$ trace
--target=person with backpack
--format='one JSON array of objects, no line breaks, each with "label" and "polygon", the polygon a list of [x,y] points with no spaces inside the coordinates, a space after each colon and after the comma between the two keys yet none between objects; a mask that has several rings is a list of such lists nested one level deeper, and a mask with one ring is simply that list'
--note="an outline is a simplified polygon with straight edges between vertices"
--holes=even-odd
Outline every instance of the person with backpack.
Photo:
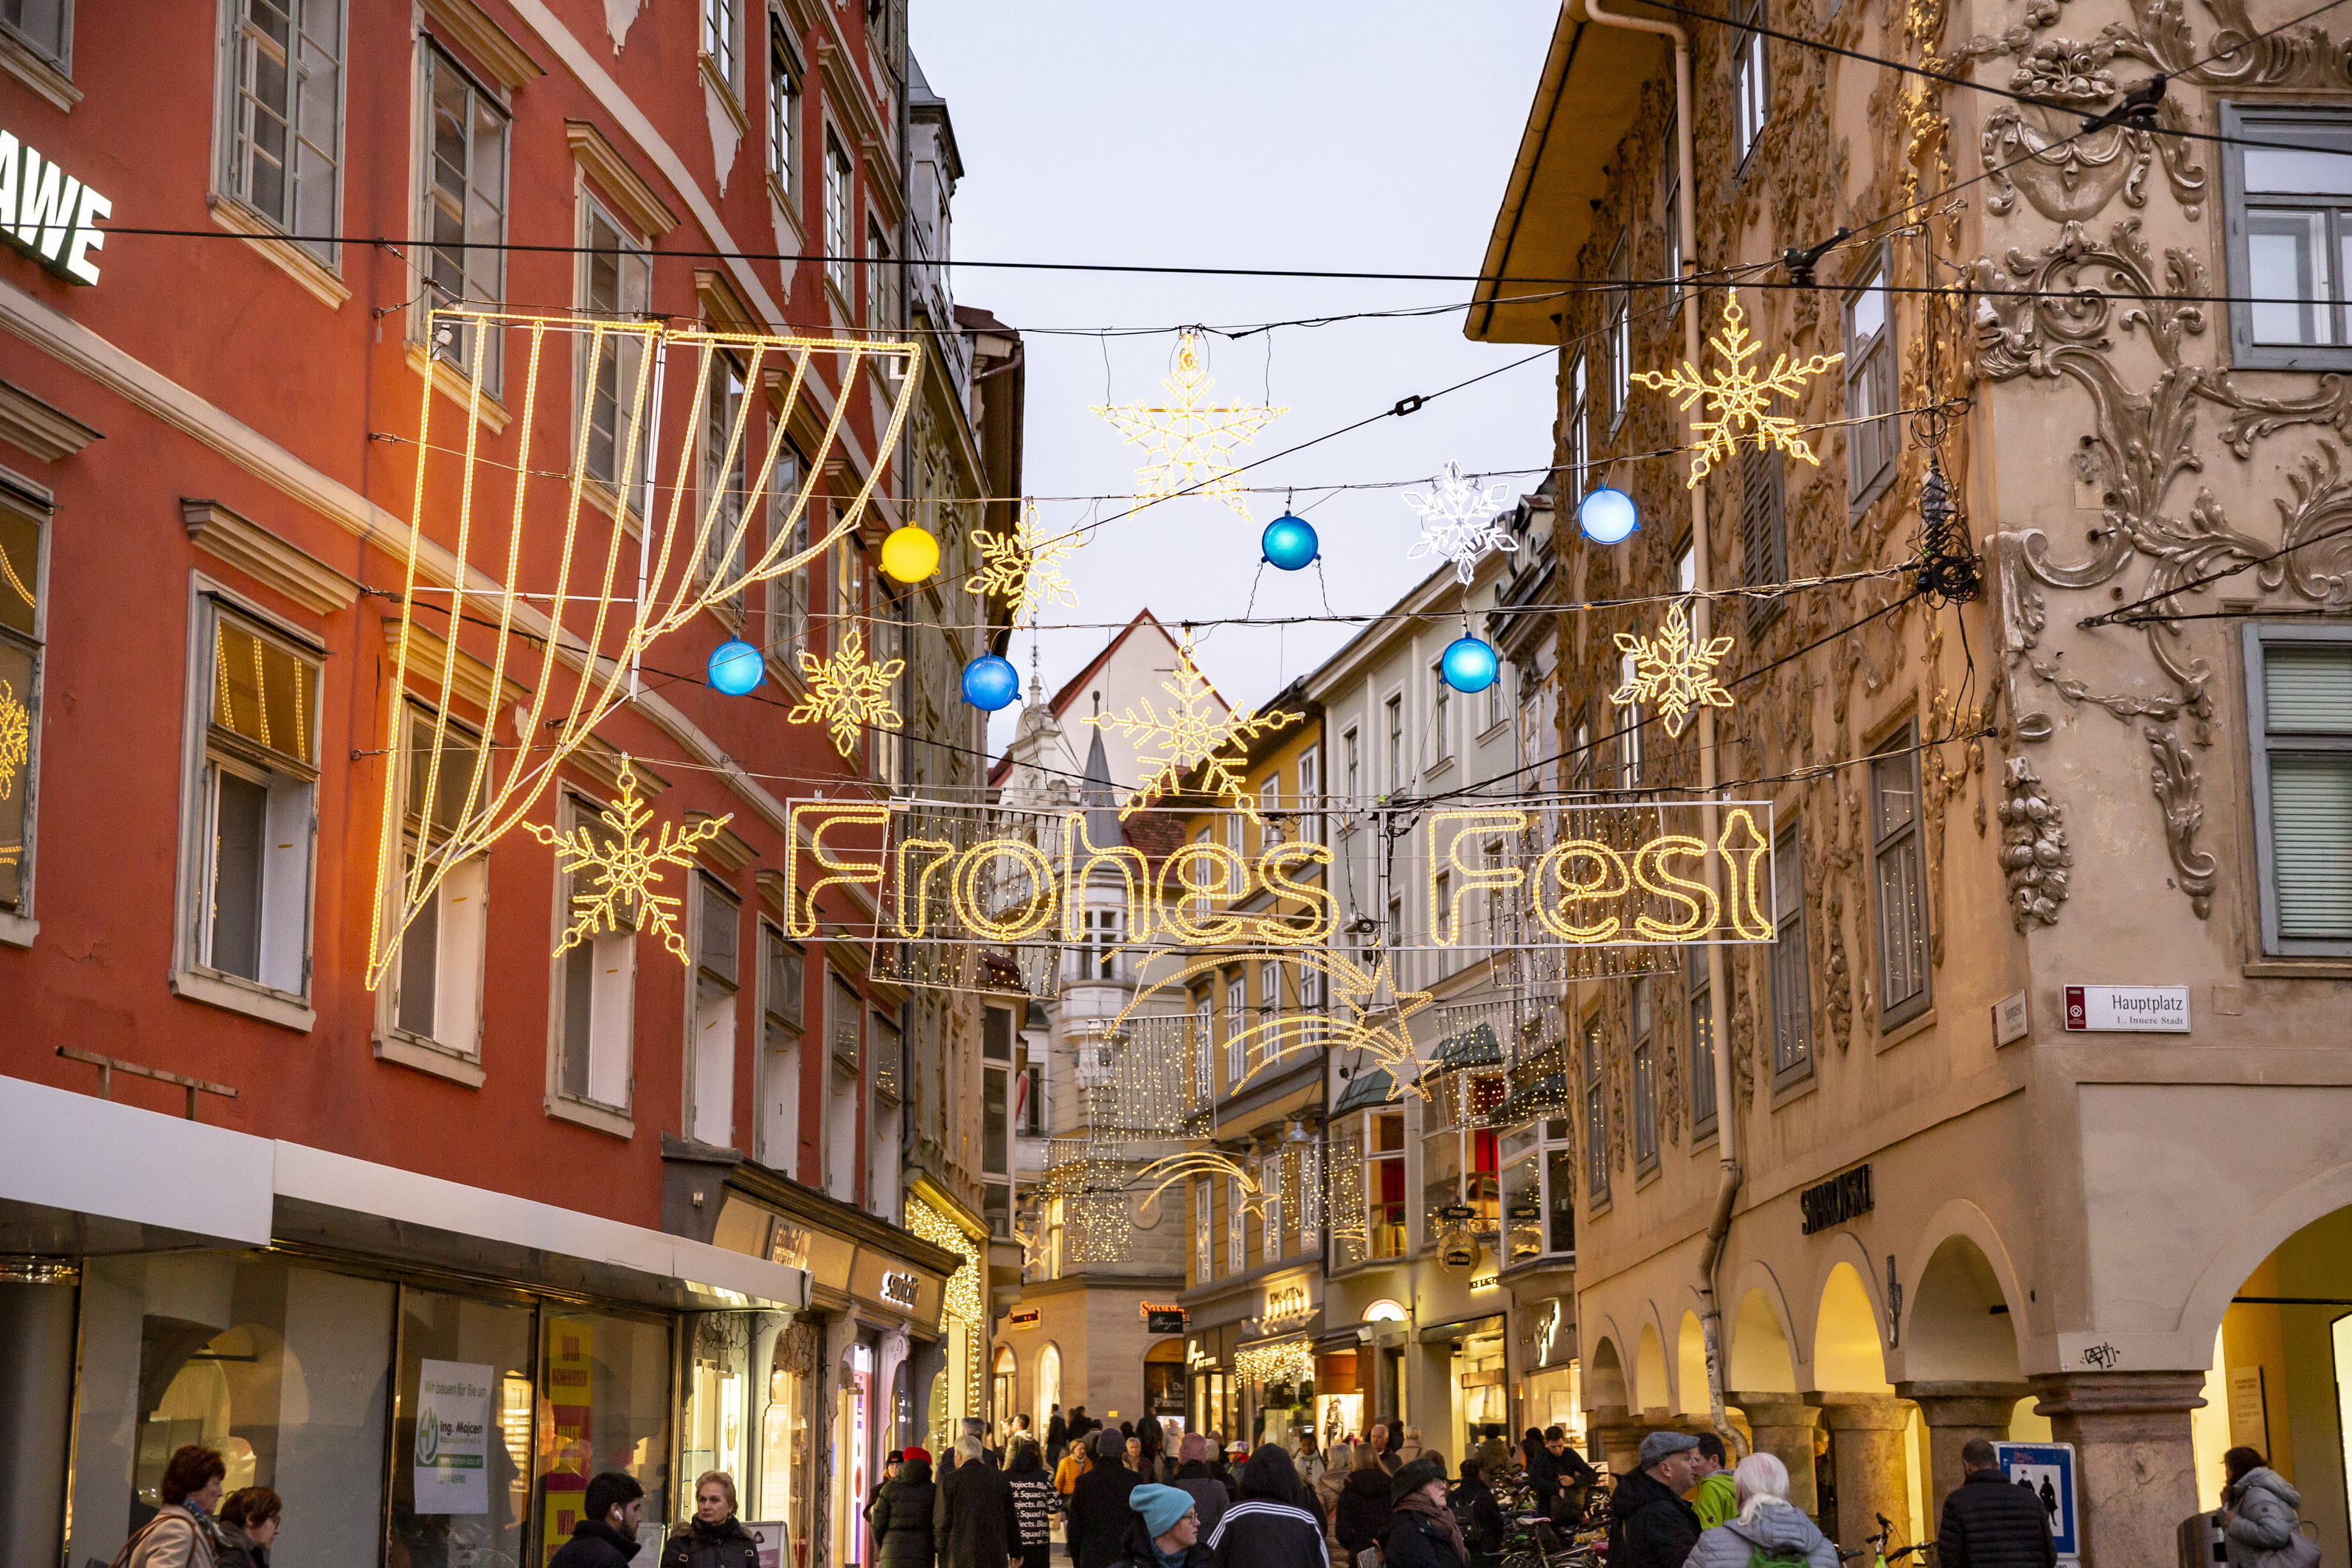
[{"label": "person with backpack", "polygon": [[1702,1533],[1696,1513],[1683,1498],[1696,1470],[1697,1438],[1685,1432],[1661,1430],[1649,1433],[1638,1447],[1637,1469],[1623,1478],[1611,1496],[1607,1560],[1610,1568],[1681,1568]]},{"label": "person with backpack", "polygon": [[1322,1527],[1288,1453],[1276,1443],[1260,1446],[1237,1470],[1235,1496],[1206,1539],[1215,1568],[1328,1568],[1328,1560]]},{"label": "person with backpack", "polygon": [[1724,1522],[1706,1530],[1685,1561],[1686,1568],[1840,1568],[1837,1550],[1812,1521],[1787,1500],[1788,1476],[1784,1464],[1771,1453],[1759,1451],[1745,1458],[1727,1475],[1738,1511]]},{"label": "person with backpack", "polygon": [[1494,1562],[1499,1555],[1505,1541],[1505,1524],[1495,1494],[1485,1479],[1483,1461],[1474,1457],[1462,1460],[1458,1481],[1448,1490],[1447,1504],[1461,1529],[1475,1568]]},{"label": "person with backpack", "polygon": [[1992,1442],[1977,1436],[1962,1446],[1963,1482],[1946,1496],[1939,1518],[1937,1544],[1938,1568],[2054,1568],[2056,1558],[2047,1514],[2038,1498],[2028,1489],[2011,1484],[2000,1467]]},{"label": "person with backpack", "polygon": [[1005,1475],[1013,1492],[1016,1522],[1021,1535],[1021,1568],[1049,1568],[1051,1523],[1059,1510],[1059,1499],[1051,1479],[1042,1465],[1039,1445],[1026,1434],[1017,1436],[1011,1445]]},{"label": "person with backpack", "polygon": [[2259,1450],[2238,1446],[2222,1456],[2227,1482],[2223,1493],[2224,1549],[2230,1568],[2267,1568],[2316,1564],[2320,1561],[2316,1546],[2300,1533],[2298,1516],[2300,1495],[2296,1489],[2267,1466]]}]

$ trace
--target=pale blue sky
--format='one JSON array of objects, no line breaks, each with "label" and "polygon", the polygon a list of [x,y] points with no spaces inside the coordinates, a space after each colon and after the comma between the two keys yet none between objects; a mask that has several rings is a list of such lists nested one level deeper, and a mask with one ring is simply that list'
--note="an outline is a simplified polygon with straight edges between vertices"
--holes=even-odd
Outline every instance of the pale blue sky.
[{"label": "pale blue sky", "polygon": [[[911,42],[929,80],[948,101],[967,172],[955,199],[954,254],[965,258],[1473,273],[1478,269],[1556,14],[1543,0],[1469,0],[1437,7],[1392,0],[1193,0],[1147,5],[1129,0],[913,0]],[[1218,394],[1290,406],[1243,455],[1276,450],[1532,353],[1531,347],[1468,342],[1456,310],[1419,320],[1359,321],[1210,342]],[[1020,328],[1227,324],[1465,300],[1470,286],[965,269],[955,275],[956,296]],[[1217,501],[1176,500],[1101,528],[1071,564],[1080,605],[1052,619],[1122,622],[1146,605],[1164,621],[1240,614],[1249,602],[1261,529],[1284,498],[1257,495],[1248,524]],[[1310,485],[1424,478],[1454,459],[1466,470],[1536,467],[1549,459],[1552,368],[1541,362],[1256,470],[1244,483]],[[1087,407],[1107,400],[1103,341],[1030,333],[1024,489],[1039,496],[1120,491],[1132,484],[1138,452]],[[1331,607],[1343,612],[1385,609],[1429,563],[1404,560],[1418,527],[1393,490],[1340,494],[1305,512],[1321,535]],[[1220,630],[1201,647],[1203,669],[1235,703],[1260,701],[1340,645],[1347,627]],[[1108,402],[1156,395],[1175,340],[1160,334],[1108,342]],[[1265,572],[1255,598],[1258,614],[1320,613],[1317,574]],[[1045,631],[1042,668],[1050,691],[1101,647],[1107,631]],[[1064,526],[1085,519],[1087,506],[1046,503],[1041,515]],[[1018,707],[998,716],[1001,746]]]}]

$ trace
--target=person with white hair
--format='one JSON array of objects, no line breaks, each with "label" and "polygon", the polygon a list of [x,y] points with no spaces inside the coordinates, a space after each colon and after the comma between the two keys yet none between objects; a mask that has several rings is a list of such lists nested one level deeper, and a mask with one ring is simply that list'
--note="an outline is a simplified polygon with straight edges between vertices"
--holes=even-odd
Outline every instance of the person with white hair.
[{"label": "person with white hair", "polygon": [[1722,1524],[1705,1531],[1685,1562],[1685,1568],[1743,1568],[1759,1556],[1771,1562],[1801,1560],[1810,1568],[1839,1568],[1838,1552],[1809,1517],[1787,1500],[1789,1476],[1781,1459],[1760,1450],[1747,1457],[1731,1472],[1738,1514]]}]

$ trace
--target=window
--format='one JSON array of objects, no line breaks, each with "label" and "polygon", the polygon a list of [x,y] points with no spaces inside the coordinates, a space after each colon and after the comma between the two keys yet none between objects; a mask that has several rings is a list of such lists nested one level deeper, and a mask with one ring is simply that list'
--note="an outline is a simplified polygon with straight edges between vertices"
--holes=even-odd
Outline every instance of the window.
[{"label": "window", "polygon": [[1301,814],[1299,837],[1305,841],[1320,844],[1326,840],[1319,750],[1310,747],[1301,752],[1298,762],[1298,794]]},{"label": "window", "polygon": [[[1198,921],[1206,922],[1212,912],[1212,902],[1210,894],[1206,889],[1210,885],[1204,879],[1201,886],[1204,889],[1197,892],[1193,901],[1193,917]],[[1203,826],[1194,841],[1197,844],[1205,846],[1211,843],[1211,830]],[[1205,853],[1196,858],[1203,862],[1209,858]]]},{"label": "window", "polygon": [[1895,355],[1891,330],[1891,299],[1883,256],[1872,263],[1862,285],[1848,297],[1845,309],[1845,416],[1852,423],[1847,429],[1849,506],[1858,509],[1878,495],[1891,478],[1898,443]]},{"label": "window", "polygon": [[1262,1258],[1267,1261],[1275,1260],[1284,1255],[1281,1156],[1277,1152],[1259,1160],[1258,1177],[1263,1198],[1262,1236]]},{"label": "window", "polygon": [[1076,978],[1110,980],[1118,978],[1118,953],[1123,941],[1123,908],[1098,908],[1083,910],[1084,924],[1076,963]]},{"label": "window", "polygon": [[[1682,239],[1679,217],[1680,164],[1677,153],[1678,121],[1670,114],[1660,145],[1662,197],[1660,221],[1664,245],[1664,278],[1679,280],[1683,273]],[[1677,288],[1672,297],[1678,300],[1681,292]]]},{"label": "window", "polygon": [[1685,593],[1695,592],[1696,585],[1696,548],[1686,533],[1676,549],[1675,572],[1678,589]]},{"label": "window", "polygon": [[1223,820],[1225,847],[1236,856],[1243,854],[1244,845],[1243,816],[1237,812],[1226,814]]},{"label": "window", "polygon": [[730,617],[740,621],[743,602],[741,582],[746,555],[742,520],[751,439],[748,423],[741,368],[731,355],[713,350],[708,374],[700,447],[702,525],[703,532],[699,576],[707,583],[732,582],[737,585],[724,601]]},{"label": "window", "polygon": [[[798,670],[794,654],[807,647],[811,610],[811,565],[805,564],[766,579],[769,624],[766,637],[769,657],[789,669]],[[799,456],[787,446],[780,450],[769,487],[769,526],[771,545],[779,562],[806,552],[811,539],[808,507],[800,505],[803,471]],[[791,536],[777,546],[775,535],[788,530]]]},{"label": "window", "polygon": [[768,1166],[797,1177],[800,1129],[801,1042],[804,1003],[804,963],[799,946],[787,941],[780,927],[764,921],[759,923],[761,996],[761,1105],[757,1159]]},{"label": "window", "polygon": [[1301,1250],[1313,1250],[1322,1229],[1320,1147],[1313,1142],[1306,1142],[1299,1147],[1298,1182],[1296,1205]]},{"label": "window", "polygon": [[[1788,580],[1783,462],[1780,453],[1744,446],[1738,462],[1743,584],[1752,586],[1777,584]],[[1781,596],[1777,595],[1748,597],[1747,617],[1751,635],[1778,616],[1782,607]]]},{"label": "window", "polygon": [[[827,1194],[848,1204],[856,1202],[856,1179],[862,1165],[858,1109],[863,1072],[861,1033],[864,1005],[856,989],[841,973],[828,970],[822,1034],[828,1055],[822,1171]],[[992,1007],[983,1011],[983,1057],[994,1060],[1000,1042],[1010,1038],[1009,1016]],[[989,1132],[1002,1133],[1003,1092],[1000,1075],[996,1088],[998,1120],[992,1129],[987,1120],[989,1082],[983,1073],[982,1170],[991,1171]]]},{"label": "window", "polygon": [[0,25],[45,60],[69,75],[72,13],[72,0],[0,0]]},{"label": "window", "polygon": [[[1638,789],[1641,784],[1644,715],[1639,703],[1627,703],[1620,710],[1620,735],[1621,787],[1629,790]],[[1621,656],[1621,683],[1630,688],[1634,680],[1635,660],[1631,652]]]},{"label": "window", "polygon": [[1928,942],[1916,747],[1916,723],[1907,723],[1883,745],[1870,765],[1874,853],[1879,921],[1881,985],[1881,1027],[1891,1026],[1924,1011],[1929,1001]]},{"label": "window", "polygon": [[1801,825],[1792,823],[1782,829],[1775,844],[1773,864],[1776,905],[1775,945],[1769,960],[1775,1084],[1798,1080],[1811,1072],[1811,983],[1804,910]]},{"label": "window", "polygon": [[847,310],[851,293],[855,240],[852,226],[851,195],[852,168],[838,142],[827,135],[824,197],[824,241],[827,278]]},{"label": "window", "polygon": [[1362,799],[1360,768],[1360,749],[1359,731],[1350,727],[1342,735],[1344,798],[1351,808]]},{"label": "window", "polygon": [[1652,993],[1647,978],[1636,978],[1630,983],[1633,1038],[1633,1128],[1636,1169],[1653,1169],[1658,1161],[1655,1069],[1652,1024]]},{"label": "window", "polygon": [[2352,118],[2321,106],[2238,103],[2221,106],[2223,134],[2275,145],[2224,147],[2222,151],[2230,261],[2237,300],[2230,305],[2233,356],[2240,364],[2281,368],[2322,368],[2352,363],[2352,325],[2346,313],[2352,291],[2346,266],[2352,261]]},{"label": "window", "polygon": [[222,143],[228,161],[222,179],[225,193],[293,238],[294,243],[329,267],[336,265],[342,106],[343,0],[227,0],[229,69],[223,73],[228,126]]},{"label": "window", "polygon": [[1213,1278],[1213,1237],[1211,1184],[1203,1179],[1193,1185],[1193,1235],[1194,1247],[1193,1272],[1195,1284]]},{"label": "window", "polygon": [[[581,348],[583,373],[592,384],[585,461],[588,476],[618,491],[642,477],[645,447],[643,374],[645,339],[633,331],[583,336]],[[583,203],[582,212],[581,300],[583,310],[593,318],[635,321],[646,315],[650,299],[650,258],[594,203]],[[625,443],[635,447],[628,463],[622,462]]]},{"label": "window", "polygon": [[1433,701],[1432,717],[1433,734],[1433,761],[1443,763],[1453,757],[1453,742],[1451,711],[1451,689],[1444,681],[1441,667],[1433,667]]},{"label": "window", "polygon": [[1388,765],[1386,781],[1391,790],[1401,790],[1407,781],[1404,768],[1402,693],[1391,695],[1386,704]]},{"label": "window", "polygon": [[1592,487],[1586,479],[1590,465],[1588,430],[1589,409],[1588,357],[1580,352],[1570,363],[1563,377],[1560,451],[1564,484],[1570,496],[1580,500]]},{"label": "window", "polygon": [[1717,1122],[1716,1058],[1712,994],[1707,947],[1695,944],[1686,948],[1686,1006],[1688,1023],[1692,1122],[1695,1142],[1713,1131]]},{"label": "window", "polygon": [[1226,1181],[1227,1213],[1227,1274],[1238,1273],[1246,1269],[1246,1215],[1239,1178],[1228,1177]]},{"label": "window", "polygon": [[1403,944],[1406,933],[1401,896],[1392,896],[1388,903],[1386,931],[1387,945],[1393,951]]},{"label": "window", "polygon": [[897,329],[899,320],[897,294],[898,271],[891,262],[890,248],[880,224],[869,220],[867,237],[867,326],[887,331]]},{"label": "window", "polygon": [[1401,1110],[1369,1113],[1365,1126],[1366,1215],[1370,1244],[1370,1256],[1375,1258],[1403,1258],[1408,1247],[1405,1176],[1404,1119]]},{"label": "window", "polygon": [[1273,1054],[1279,1034],[1275,1025],[1281,1008],[1281,969],[1278,962],[1262,962],[1258,967],[1258,1016],[1261,1022],[1259,1056],[1262,1064]]},{"label": "window", "polygon": [[[832,594],[831,616],[835,626],[832,634],[835,647],[838,647],[842,626],[858,618],[863,608],[864,567],[862,550],[853,533],[838,542],[830,553]],[[833,514],[837,522],[837,510]]]},{"label": "window", "polygon": [[194,828],[187,950],[196,968],[239,979],[298,1000],[309,994],[310,905],[315,838],[319,665],[314,655],[230,613],[208,595],[199,600],[206,649],[195,697],[206,709]]},{"label": "window", "polygon": [[1269,847],[1281,841],[1284,833],[1280,822],[1281,805],[1279,773],[1275,773],[1263,781],[1258,791],[1258,810],[1262,824],[1261,837],[1264,845]]},{"label": "window", "polygon": [[1193,1026],[1195,1102],[1205,1103],[1213,1099],[1213,1004],[1209,994],[1204,991],[1195,995],[1193,1006]]},{"label": "window", "polygon": [[1581,1049],[1585,1110],[1586,1174],[1591,1204],[1597,1205],[1609,1202],[1608,1119],[1602,1072],[1602,1055],[1600,1025],[1597,1016],[1586,1021]]},{"label": "window", "polygon": [[32,911],[34,803],[37,776],[44,620],[40,604],[46,512],[37,516],[11,496],[0,499],[0,739],[13,738],[22,743],[0,746],[0,912],[28,919]]},{"label": "window", "polygon": [[[1763,32],[1744,29],[1735,37],[1732,49],[1734,168],[1742,168],[1755,148],[1769,118],[1770,89],[1767,70],[1766,40]],[[1763,0],[1759,0],[1745,19],[1748,29],[1764,26],[1768,16]]]},{"label": "window", "polygon": [[740,95],[741,85],[740,9],[741,0],[702,0],[701,51],[709,60],[717,75]]},{"label": "window", "polygon": [[2352,892],[2342,872],[2352,849],[2352,646],[2330,628],[2252,625],[2244,628],[2264,952],[2306,955],[2352,953]]},{"label": "window", "polygon": [[432,769],[435,724],[429,713],[412,708],[407,712],[404,776],[404,869],[414,877],[419,856],[433,858],[426,875],[439,874],[439,884],[403,933],[387,999],[393,1026],[403,1034],[468,1058],[478,1058],[488,894],[487,856],[476,855],[442,868],[440,852],[467,813],[469,787],[476,811],[488,797],[488,777],[477,777],[480,740],[454,723],[443,728],[438,770]]},{"label": "window", "polygon": [[734,1080],[736,1001],[739,985],[740,904],[730,892],[708,874],[694,877],[697,900],[695,942],[696,960],[688,1021],[689,1129],[695,1141],[719,1147],[733,1146],[731,1098]]},{"label": "window", "polygon": [[1034,1137],[1043,1136],[1046,1129],[1044,1068],[1041,1062],[1031,1060],[1024,1062],[1017,1075],[1015,1089],[1016,1097],[1015,1118],[1017,1132],[1022,1136]]},{"label": "window", "polygon": [[1573,1257],[1574,1248],[1573,1199],[1573,1149],[1566,1117],[1534,1120],[1502,1139],[1504,1222],[1502,1261],[1506,1267],[1541,1257]]},{"label": "window", "polygon": [[[1629,406],[1632,383],[1630,329],[1631,288],[1620,288],[1610,291],[1607,307],[1608,318],[1604,347],[1609,362],[1608,416],[1610,431],[1613,434],[1622,423]],[[1628,234],[1621,230],[1605,275],[1611,279],[1621,282],[1630,281],[1630,249]]]},{"label": "window", "polygon": [[[767,171],[781,192],[788,196],[795,185],[797,130],[801,95],[799,79],[786,39],[781,16],[772,16],[771,55],[767,95]],[[800,215],[785,203],[796,222]]]},{"label": "window", "polygon": [[1225,1030],[1226,1079],[1229,1087],[1239,1085],[1246,1076],[1244,981],[1236,974],[1227,982],[1225,993]]},{"label": "window", "polygon": [[[436,307],[460,304],[495,308],[500,300],[507,201],[506,180],[509,119],[503,110],[443,54],[429,46],[424,50],[425,132],[428,142],[421,161],[425,175],[418,232],[432,241],[423,258],[423,280]],[[429,351],[470,374],[477,337],[488,347],[480,377],[488,389],[498,386],[500,335],[494,323],[481,334],[460,325],[445,343],[436,341]]]},{"label": "window", "polygon": [[1505,672],[1509,667],[1499,663],[1495,679],[1486,689],[1486,710],[1484,726],[1489,731],[1503,723],[1509,715]]},{"label": "window", "polygon": [[[557,1089],[562,1098],[624,1113],[632,1099],[631,1052],[635,932],[632,922],[586,937],[557,955]],[[584,830],[608,847],[614,837],[594,805],[567,794],[562,807],[561,831]],[[568,912],[577,900],[594,897],[585,872],[559,879],[558,906]],[[625,910],[624,918],[633,922],[635,910]]]}]

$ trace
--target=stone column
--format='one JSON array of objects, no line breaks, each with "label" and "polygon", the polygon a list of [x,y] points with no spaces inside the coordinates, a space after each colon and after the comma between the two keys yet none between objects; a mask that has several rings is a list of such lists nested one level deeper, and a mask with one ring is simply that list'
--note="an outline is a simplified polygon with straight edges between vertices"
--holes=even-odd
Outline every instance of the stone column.
[{"label": "stone column", "polygon": [[1633,1458],[1643,1429],[1626,1407],[1612,1405],[1589,1405],[1584,1410],[1589,1447],[1597,1436],[1600,1447],[1599,1466],[1604,1466],[1614,1474],[1622,1475],[1633,1468]]},{"label": "stone column", "polygon": [[0,1348],[5,1348],[0,1375],[0,1473],[10,1477],[12,1505],[0,1527],[1,1558],[18,1563],[57,1562],[62,1554],[76,1354],[78,1266],[43,1258],[15,1263],[0,1275]]},{"label": "stone column", "polygon": [[1964,1473],[1959,1449],[1969,1440],[1979,1437],[1995,1442],[2006,1440],[2015,1404],[2032,1391],[2025,1383],[1919,1381],[1896,1384],[1897,1394],[1919,1405],[1927,1436],[1927,1483],[1922,1493],[1927,1518],[1921,1522],[1921,1534],[1931,1534],[1940,1516],[1943,1499],[1961,1483]]},{"label": "stone column", "polygon": [[1821,1412],[1795,1394],[1750,1393],[1727,1392],[1726,1400],[1743,1413],[1750,1429],[1754,1449],[1778,1457],[1789,1471],[1789,1500],[1810,1517],[1818,1508],[1814,1473],[1813,1433]]},{"label": "stone column", "polygon": [[1828,1392],[1805,1396],[1822,1408],[1823,1422],[1831,1430],[1840,1547],[1857,1550],[1877,1529],[1876,1515],[1884,1514],[1895,1522],[1898,1537],[1907,1542],[1909,1531],[1909,1476],[1903,1436],[1908,1422],[1908,1407],[1894,1395]]},{"label": "stone column", "polygon": [[2052,1419],[2053,1439],[2075,1445],[2078,1472],[2082,1557],[2084,1568],[2134,1568],[2174,1560],[2177,1525],[2198,1509],[2189,1412],[2202,1406],[2203,1372],[2109,1372],[2044,1374],[2032,1378],[2039,1413]]}]

